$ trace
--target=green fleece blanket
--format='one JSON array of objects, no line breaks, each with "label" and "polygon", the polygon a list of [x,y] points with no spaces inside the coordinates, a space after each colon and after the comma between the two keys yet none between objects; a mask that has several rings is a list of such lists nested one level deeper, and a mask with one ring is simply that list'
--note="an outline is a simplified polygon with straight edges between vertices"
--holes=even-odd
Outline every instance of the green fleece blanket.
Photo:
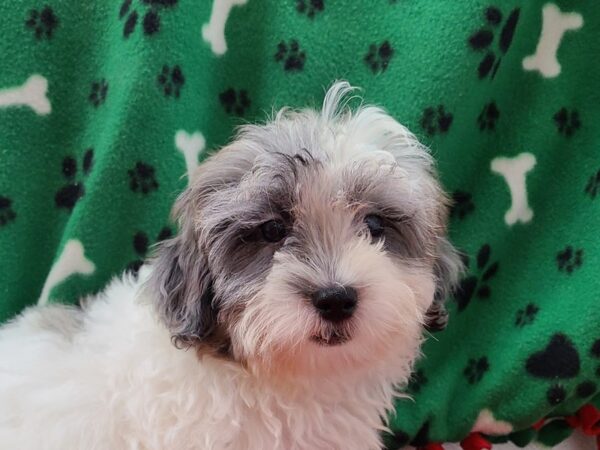
[{"label": "green fleece blanket", "polygon": [[528,440],[522,431],[544,416],[571,414],[594,398],[600,381],[600,233],[600,85],[600,10],[595,2],[526,0],[468,1],[416,0],[102,0],[7,0],[0,2],[0,320],[5,320],[35,302],[74,301],[80,296],[100,290],[111,277],[126,269],[136,270],[152,245],[175,231],[168,219],[171,203],[187,182],[183,174],[231,137],[237,123],[264,119],[273,107],[319,105],[326,87],[339,78],[361,87],[366,101],[382,105],[433,149],[445,185],[455,199],[451,227],[452,241],[468,255],[469,270],[450,305],[450,327],[429,339],[409,390],[414,399],[399,401],[387,441],[390,449],[408,443],[461,440],[473,429]]}]

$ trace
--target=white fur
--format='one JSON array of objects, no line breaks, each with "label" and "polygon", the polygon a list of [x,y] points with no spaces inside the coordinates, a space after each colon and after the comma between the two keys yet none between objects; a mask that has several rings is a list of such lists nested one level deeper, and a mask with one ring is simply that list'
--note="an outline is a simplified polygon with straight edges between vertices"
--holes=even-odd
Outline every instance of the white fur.
[{"label": "white fur", "polygon": [[[140,283],[126,278],[113,281],[103,294],[90,300],[82,324],[65,327],[64,322],[75,322],[68,317],[80,312],[57,305],[28,309],[19,319],[0,329],[0,448],[26,450],[209,449],[330,449],[364,450],[380,448],[376,429],[382,428],[380,414],[390,407],[392,370],[379,366],[357,379],[330,381],[315,378],[304,383],[275,385],[252,374],[240,366],[208,355],[198,356],[194,350],[178,350],[171,343],[169,334],[154,316],[147,299],[140,296]],[[43,318],[51,311],[64,318],[61,332]]]}]

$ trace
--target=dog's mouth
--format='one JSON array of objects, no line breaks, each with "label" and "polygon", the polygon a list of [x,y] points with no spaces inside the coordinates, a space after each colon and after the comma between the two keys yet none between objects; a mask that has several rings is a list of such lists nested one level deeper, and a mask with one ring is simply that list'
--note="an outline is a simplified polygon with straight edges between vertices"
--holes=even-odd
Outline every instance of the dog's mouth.
[{"label": "dog's mouth", "polygon": [[350,340],[350,335],[346,332],[339,330],[335,330],[325,335],[313,335],[311,338],[312,341],[322,346],[334,346],[341,345]]}]

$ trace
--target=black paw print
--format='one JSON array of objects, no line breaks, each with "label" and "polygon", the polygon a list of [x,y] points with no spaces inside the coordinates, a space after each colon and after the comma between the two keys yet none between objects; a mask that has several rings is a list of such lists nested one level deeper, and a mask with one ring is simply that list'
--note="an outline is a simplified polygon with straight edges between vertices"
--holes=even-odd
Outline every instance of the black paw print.
[{"label": "black paw print", "polygon": [[[478,75],[481,80],[489,75],[491,80],[494,78],[498,70],[503,55],[506,54],[512,42],[517,24],[519,19],[520,9],[518,8],[513,9],[504,23],[502,13],[496,6],[491,6],[486,9],[484,14],[486,23],[482,28],[478,30],[469,37],[468,42],[471,48],[475,51],[487,51],[478,67]],[[497,50],[492,49],[491,47],[495,40],[495,33],[502,24],[499,35]],[[499,53],[497,56],[496,51]]]},{"label": "black paw print", "polygon": [[545,348],[532,354],[526,361],[526,369],[529,374],[537,378],[550,380],[557,379],[567,379],[576,377],[580,371],[580,359],[578,351],[572,341],[564,333],[556,333],[551,336],[549,341]]},{"label": "black paw print", "polygon": [[[55,203],[58,208],[63,208],[71,211],[74,207],[79,199],[85,194],[85,190],[83,181],[77,179],[78,172],[76,159],[71,156],[66,156],[62,162],[62,172],[63,176],[67,182],[55,195]],[[93,164],[93,157],[94,153],[92,147],[85,151],[82,163],[83,176],[87,176],[90,172]]]},{"label": "black paw print", "polygon": [[472,200],[472,196],[470,193],[458,190],[452,193],[452,198],[453,204],[450,213],[450,217],[456,217],[462,219],[475,210],[475,206]]},{"label": "black paw print", "polygon": [[186,81],[180,66],[176,65],[171,68],[165,64],[157,78],[158,86],[162,89],[165,96],[172,96],[179,98],[181,89]]},{"label": "black paw print", "polygon": [[91,103],[92,103],[94,107],[98,107],[105,102],[108,91],[108,85],[107,81],[103,78],[102,80],[92,82],[91,92],[88,98]]},{"label": "black paw print", "polygon": [[[536,352],[529,356],[525,363],[525,369],[532,376],[536,378],[552,381],[563,379],[569,379],[577,377],[580,371],[581,363],[580,356],[573,342],[564,333],[556,333],[551,336],[549,341],[545,348]],[[550,405],[556,405],[564,401],[566,397],[566,391],[560,384],[554,384],[547,392],[546,396],[547,400]]]},{"label": "black paw print", "polygon": [[532,303],[529,303],[526,307],[517,311],[515,323],[516,326],[521,328],[534,322],[536,316],[539,311],[539,307]]},{"label": "black paw print", "polygon": [[464,376],[465,376],[470,384],[475,384],[481,381],[486,372],[489,370],[489,365],[488,361],[486,357],[482,357],[478,359],[470,359],[467,366],[463,372]]},{"label": "black paw print", "polygon": [[29,12],[29,17],[25,23],[27,28],[34,30],[36,39],[40,40],[45,38],[47,39],[51,39],[54,31],[59,23],[58,19],[51,8],[49,6],[45,6],[41,11],[34,9]]},{"label": "black paw print", "polygon": [[420,121],[420,125],[429,136],[433,136],[437,133],[446,133],[449,129],[453,120],[453,115],[445,110],[444,105],[438,105],[437,108],[433,107],[428,107],[424,110]]},{"label": "black paw print", "polygon": [[388,40],[378,45],[374,43],[369,46],[369,50],[364,59],[365,63],[369,66],[373,73],[382,73],[387,69],[395,51]]},{"label": "black paw print", "polygon": [[570,111],[563,107],[558,112],[554,114],[553,119],[556,125],[559,132],[567,137],[572,136],[581,126],[581,122],[578,110],[572,110]]},{"label": "black paw print", "polygon": [[478,117],[477,122],[480,130],[488,130],[492,131],[495,130],[495,126],[498,119],[499,119],[500,113],[495,102],[491,102],[486,104],[481,112]]},{"label": "black paw print", "polygon": [[593,344],[590,351],[591,356],[600,359],[600,338],[593,343]]},{"label": "black paw print", "polygon": [[550,405],[555,406],[561,403],[566,399],[567,393],[565,389],[559,384],[556,384],[548,389],[546,396],[547,400]]},{"label": "black paw print", "polygon": [[[468,306],[474,295],[481,299],[485,299],[489,298],[491,294],[491,290],[488,283],[496,274],[499,268],[499,262],[490,263],[491,248],[488,244],[484,244],[480,249],[477,255],[477,268],[481,275],[471,275],[463,279],[460,283],[455,293],[455,299],[458,305],[458,311],[462,311]],[[469,266],[469,261],[466,261],[466,265]]]},{"label": "black paw print", "polygon": [[306,58],[306,53],[301,49],[297,40],[291,39],[288,44],[284,41],[280,42],[277,47],[277,51],[274,56],[276,62],[283,62],[284,71],[299,71],[303,70]]},{"label": "black paw print", "polygon": [[422,387],[428,383],[428,380],[424,373],[422,369],[418,369],[417,371],[412,374],[410,381],[407,387],[407,391],[414,394],[418,394],[421,391]]},{"label": "black paw print", "polygon": [[302,14],[306,14],[310,19],[314,18],[315,14],[324,10],[324,0],[296,0],[296,8],[298,12]]},{"label": "black paw print", "polygon": [[[591,356],[597,359],[600,359],[600,339],[597,339],[593,344],[590,351]],[[596,374],[600,379],[600,366],[598,366],[596,370]]]},{"label": "black paw print", "polygon": [[587,184],[585,189],[585,193],[586,193],[593,199],[596,197],[600,189],[600,171],[599,169],[596,173],[591,176],[590,177]]},{"label": "black paw print", "polygon": [[[141,2],[147,9],[144,15],[142,24],[144,33],[146,35],[152,35],[158,32],[160,28],[160,14],[162,10],[174,7],[178,2],[178,0],[141,0]],[[138,12],[134,9],[131,8],[132,4],[132,0],[124,0],[120,7],[119,16],[121,20],[126,17],[123,30],[123,35],[127,38],[135,30],[138,20]]]},{"label": "black paw print", "polygon": [[586,380],[577,385],[576,389],[576,393],[578,397],[583,399],[588,398],[592,396],[596,393],[597,389],[597,385],[592,381]]},{"label": "black paw print", "polygon": [[581,267],[583,260],[583,249],[575,249],[571,246],[567,246],[563,251],[558,252],[556,258],[559,271],[564,271],[570,274],[576,269]]},{"label": "black paw print", "polygon": [[[139,230],[133,237],[133,246],[135,253],[140,257],[136,260],[129,263],[126,270],[136,275],[144,262],[144,259],[148,251],[150,244],[147,234]],[[164,227],[160,232],[155,242],[159,242],[172,237],[173,233],[170,227]]]},{"label": "black paw print", "polygon": [[155,170],[151,165],[138,161],[133,169],[128,170],[130,181],[129,185],[131,190],[134,192],[141,192],[144,194],[148,194],[149,192],[157,190],[159,185],[155,178]]},{"label": "black paw print", "polygon": [[11,222],[15,220],[16,214],[12,208],[12,200],[9,198],[4,196],[0,196],[0,226],[4,226]]},{"label": "black paw print", "polygon": [[219,94],[219,100],[222,105],[227,113],[229,114],[233,113],[239,116],[243,116],[246,110],[250,107],[251,103],[247,91],[243,89],[238,92],[232,88],[230,88],[225,91]]}]

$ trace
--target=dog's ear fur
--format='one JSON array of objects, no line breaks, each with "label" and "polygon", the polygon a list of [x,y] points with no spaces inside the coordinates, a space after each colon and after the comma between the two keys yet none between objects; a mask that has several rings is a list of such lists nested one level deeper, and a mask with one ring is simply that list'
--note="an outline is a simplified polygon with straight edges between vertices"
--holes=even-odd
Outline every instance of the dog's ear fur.
[{"label": "dog's ear fur", "polygon": [[460,276],[464,269],[462,260],[458,252],[446,238],[442,237],[438,243],[438,249],[436,261],[434,267],[434,272],[436,279],[436,290],[433,302],[426,314],[426,318],[425,325],[427,330],[432,332],[442,330],[447,326],[448,320],[448,313],[445,307],[445,303],[447,299],[454,291],[458,283]]},{"label": "dog's ear fur", "polygon": [[202,225],[197,219],[201,211],[212,194],[234,183],[238,183],[243,176],[252,166],[255,155],[237,148],[232,144],[206,160],[197,170],[193,181],[177,200],[173,209],[173,217],[179,225],[179,231],[176,236],[159,244],[153,263],[153,270],[148,283],[149,292],[156,300],[156,310],[168,328],[176,345],[181,346],[204,343],[223,352],[228,343],[217,323],[218,304],[213,287],[213,282],[207,252],[199,238]]},{"label": "dog's ear fur", "polygon": [[149,285],[156,300],[156,309],[169,330],[176,345],[185,346],[204,340],[213,332],[216,326],[216,312],[211,276],[206,257],[202,253],[194,230],[190,190],[186,191],[178,200],[174,210],[179,222],[180,230],[176,237],[160,243]]}]

